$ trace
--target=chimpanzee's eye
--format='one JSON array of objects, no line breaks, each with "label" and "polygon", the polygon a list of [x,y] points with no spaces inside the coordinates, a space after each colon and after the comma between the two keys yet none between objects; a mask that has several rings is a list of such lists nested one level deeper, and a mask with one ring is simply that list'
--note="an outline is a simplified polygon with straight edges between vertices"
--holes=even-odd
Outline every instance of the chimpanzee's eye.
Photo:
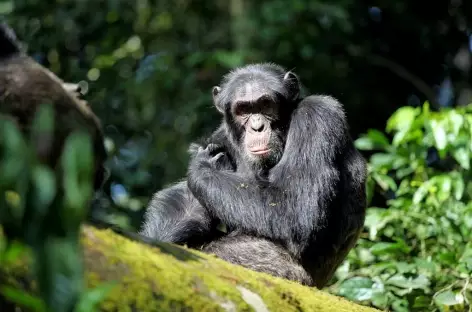
[{"label": "chimpanzee's eye", "polygon": [[237,102],[239,103],[236,103],[233,113],[237,116],[241,116],[249,114],[250,112],[251,107],[250,107],[249,103],[241,102]]}]

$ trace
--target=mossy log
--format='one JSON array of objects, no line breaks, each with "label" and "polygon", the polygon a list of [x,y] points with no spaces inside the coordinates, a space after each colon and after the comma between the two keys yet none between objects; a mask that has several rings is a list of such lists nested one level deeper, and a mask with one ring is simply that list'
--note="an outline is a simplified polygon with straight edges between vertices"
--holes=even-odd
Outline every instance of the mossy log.
[{"label": "mossy log", "polygon": [[[151,246],[120,235],[109,229],[99,229],[88,225],[82,227],[82,238],[87,286],[94,287],[106,282],[115,281],[115,285],[98,307],[102,311],[198,311],[254,311],[258,312],[275,311],[288,312],[292,311],[337,312],[373,312],[377,310],[362,306],[313,288],[305,287],[295,283],[233,265],[209,255],[172,244],[161,243]],[[31,277],[31,258],[25,254],[15,261],[0,268],[0,282],[30,292],[34,292],[34,282]]]}]

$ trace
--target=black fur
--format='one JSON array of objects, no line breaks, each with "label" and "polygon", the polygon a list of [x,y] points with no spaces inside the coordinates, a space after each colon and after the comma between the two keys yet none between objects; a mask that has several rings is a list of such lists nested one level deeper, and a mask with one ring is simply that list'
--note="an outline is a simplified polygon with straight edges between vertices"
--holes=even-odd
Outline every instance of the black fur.
[{"label": "black fur", "polygon": [[[142,233],[159,240],[181,243],[186,243],[196,234],[204,251],[213,253],[224,260],[253,269],[321,288],[327,283],[356,241],[363,226],[365,216],[366,200],[365,190],[366,168],[365,160],[355,148],[348,131],[348,126],[341,104],[330,96],[321,96],[298,97],[298,78],[275,64],[255,64],[238,69],[226,76],[221,88],[217,87],[213,91],[216,108],[225,115],[223,124],[203,146],[194,145],[188,173],[188,187],[184,182],[157,193],[149,206]],[[255,90],[256,94],[268,93],[278,106],[278,114],[271,122],[272,131],[269,145],[274,153],[265,161],[250,156],[241,146],[245,131],[235,119],[233,103],[240,97],[247,97],[243,90]],[[227,225],[229,234],[214,234],[217,222],[222,222]]]}]

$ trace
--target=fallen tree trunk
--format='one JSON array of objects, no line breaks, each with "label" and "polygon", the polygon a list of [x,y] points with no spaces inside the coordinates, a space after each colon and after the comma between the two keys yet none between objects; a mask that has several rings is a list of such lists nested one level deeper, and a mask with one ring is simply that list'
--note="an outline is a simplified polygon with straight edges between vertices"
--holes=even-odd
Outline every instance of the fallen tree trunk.
[{"label": "fallen tree trunk", "polygon": [[[82,237],[87,287],[94,287],[108,281],[115,281],[116,285],[99,305],[99,310],[104,311],[249,311],[263,312],[270,311],[362,312],[377,311],[377,310],[355,304],[343,299],[318,290],[233,265],[209,255],[183,247],[162,243],[150,246],[119,235],[109,229],[100,229],[90,226],[83,226]],[[31,293],[35,293],[31,270],[31,257],[24,255],[12,263],[3,265],[0,269],[0,281],[2,285],[13,286]]]}]

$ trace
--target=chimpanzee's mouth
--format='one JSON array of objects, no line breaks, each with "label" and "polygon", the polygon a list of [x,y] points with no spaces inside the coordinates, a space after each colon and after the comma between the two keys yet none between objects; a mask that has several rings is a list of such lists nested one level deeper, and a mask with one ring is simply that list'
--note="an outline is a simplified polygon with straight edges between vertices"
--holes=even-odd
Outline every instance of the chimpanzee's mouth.
[{"label": "chimpanzee's mouth", "polygon": [[271,149],[254,149],[249,151],[251,152],[251,153],[255,155],[263,156],[267,154],[269,154],[270,150]]}]

